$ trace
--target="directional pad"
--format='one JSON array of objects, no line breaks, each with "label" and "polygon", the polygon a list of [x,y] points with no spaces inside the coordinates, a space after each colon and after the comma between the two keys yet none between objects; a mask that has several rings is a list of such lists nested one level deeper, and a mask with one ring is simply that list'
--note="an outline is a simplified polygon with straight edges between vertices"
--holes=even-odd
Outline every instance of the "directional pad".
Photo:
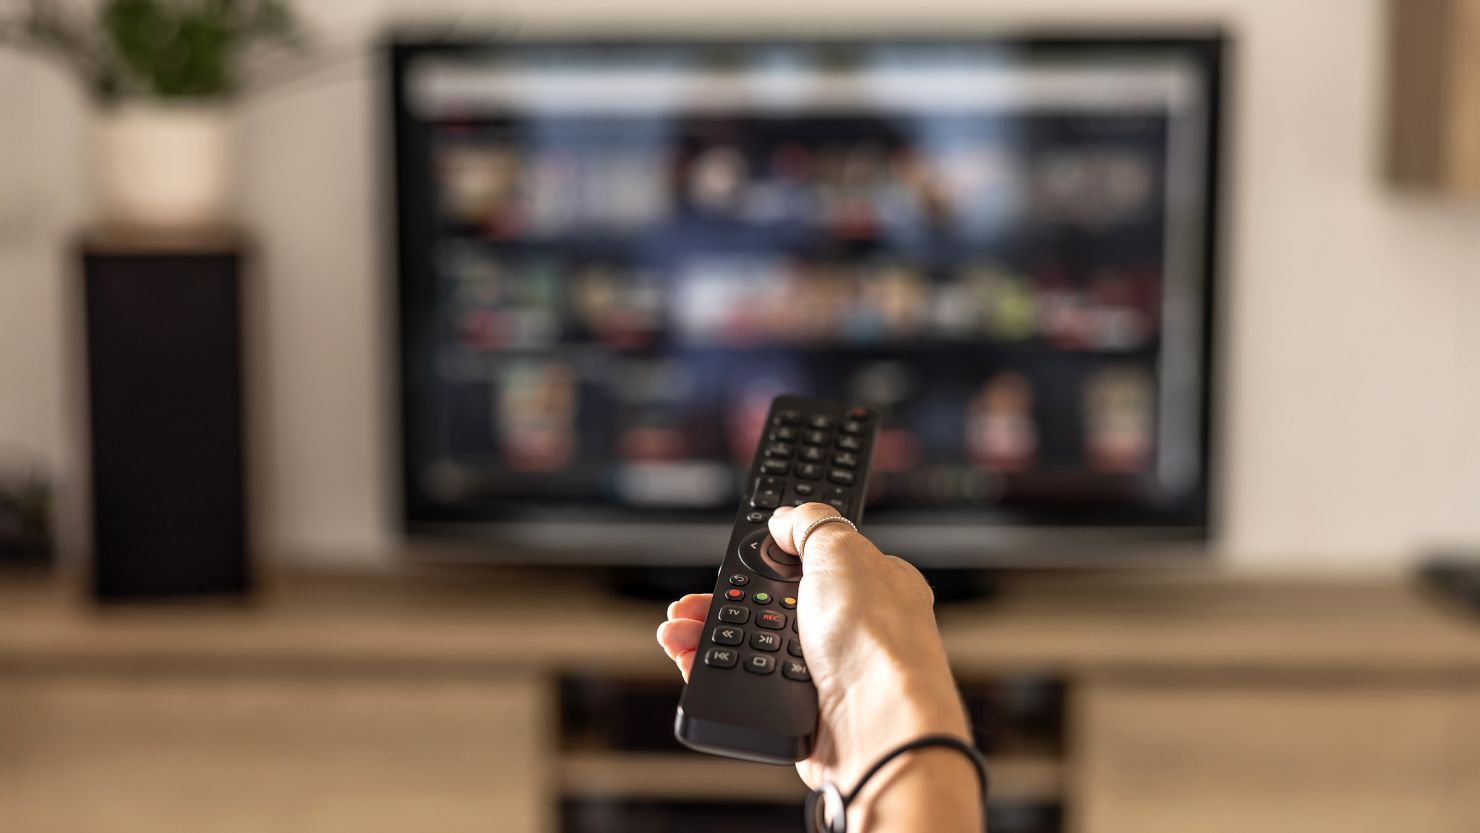
[{"label": "directional pad", "polygon": [[743,539],[738,548],[738,554],[741,560],[751,571],[775,580],[789,582],[799,582],[802,575],[801,560],[781,550],[765,529],[757,529]]}]

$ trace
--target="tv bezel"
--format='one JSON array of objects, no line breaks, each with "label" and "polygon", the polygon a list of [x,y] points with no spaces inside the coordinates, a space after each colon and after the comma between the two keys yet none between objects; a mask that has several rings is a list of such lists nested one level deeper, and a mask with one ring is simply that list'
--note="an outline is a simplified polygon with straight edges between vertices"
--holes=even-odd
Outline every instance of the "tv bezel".
[{"label": "tv bezel", "polygon": [[926,522],[867,524],[865,529],[886,551],[899,552],[920,566],[940,568],[1131,566],[1181,563],[1205,557],[1215,536],[1214,496],[1217,492],[1216,425],[1217,321],[1221,303],[1224,125],[1227,98],[1229,38],[1219,27],[1148,31],[1069,31],[985,29],[970,36],[929,33],[756,33],[743,36],[677,32],[641,36],[609,32],[496,34],[439,38],[407,30],[392,31],[386,43],[384,88],[390,120],[391,191],[387,196],[395,301],[398,492],[399,530],[418,559],[541,565],[701,565],[713,562],[727,535],[725,510],[716,511],[714,520],[638,518],[619,507],[555,507],[534,517],[490,521],[482,509],[448,506],[421,499],[414,480],[421,461],[413,458],[411,435],[416,405],[410,382],[417,370],[409,339],[426,325],[413,292],[418,242],[435,239],[428,213],[412,210],[419,184],[411,171],[426,159],[407,141],[415,122],[404,93],[410,63],[425,56],[487,53],[506,47],[631,47],[693,44],[717,48],[783,43],[861,46],[880,43],[1002,46],[1031,56],[1170,53],[1189,60],[1206,93],[1207,140],[1203,162],[1204,194],[1201,261],[1202,297],[1199,439],[1200,481],[1190,509],[1174,513],[1150,513],[1141,508],[1085,511],[1065,510],[1049,524],[991,523],[989,507],[973,523]]}]

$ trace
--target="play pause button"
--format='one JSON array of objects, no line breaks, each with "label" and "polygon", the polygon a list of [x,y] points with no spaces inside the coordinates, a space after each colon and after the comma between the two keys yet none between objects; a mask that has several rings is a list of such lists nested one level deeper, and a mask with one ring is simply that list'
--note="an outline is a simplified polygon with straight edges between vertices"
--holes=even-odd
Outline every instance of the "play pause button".
[{"label": "play pause button", "polygon": [[764,651],[774,652],[779,650],[781,642],[779,634],[764,632],[757,632],[752,635],[751,642],[751,647]]}]

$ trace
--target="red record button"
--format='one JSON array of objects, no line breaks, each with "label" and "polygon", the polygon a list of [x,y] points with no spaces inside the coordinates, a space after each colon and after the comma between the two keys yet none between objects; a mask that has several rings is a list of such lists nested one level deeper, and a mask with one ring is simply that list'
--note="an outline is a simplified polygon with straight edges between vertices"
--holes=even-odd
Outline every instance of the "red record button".
[{"label": "red record button", "polygon": [[762,628],[779,630],[785,627],[787,619],[785,615],[777,611],[771,610],[763,610],[758,613],[756,617],[756,624]]},{"label": "red record button", "polygon": [[737,588],[732,588],[726,591],[725,596],[728,600],[734,601],[738,601],[743,599],[745,595],[744,591]]}]

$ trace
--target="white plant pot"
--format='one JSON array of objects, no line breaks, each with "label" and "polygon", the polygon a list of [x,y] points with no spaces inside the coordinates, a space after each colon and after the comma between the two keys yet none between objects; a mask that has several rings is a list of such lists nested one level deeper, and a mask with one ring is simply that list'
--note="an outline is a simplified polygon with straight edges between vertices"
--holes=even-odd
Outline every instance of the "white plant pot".
[{"label": "white plant pot", "polygon": [[106,108],[99,116],[94,133],[97,195],[102,222],[110,226],[162,231],[190,230],[224,225],[229,221],[233,196],[231,135],[228,113],[224,106],[208,103],[185,103],[129,102]]}]

